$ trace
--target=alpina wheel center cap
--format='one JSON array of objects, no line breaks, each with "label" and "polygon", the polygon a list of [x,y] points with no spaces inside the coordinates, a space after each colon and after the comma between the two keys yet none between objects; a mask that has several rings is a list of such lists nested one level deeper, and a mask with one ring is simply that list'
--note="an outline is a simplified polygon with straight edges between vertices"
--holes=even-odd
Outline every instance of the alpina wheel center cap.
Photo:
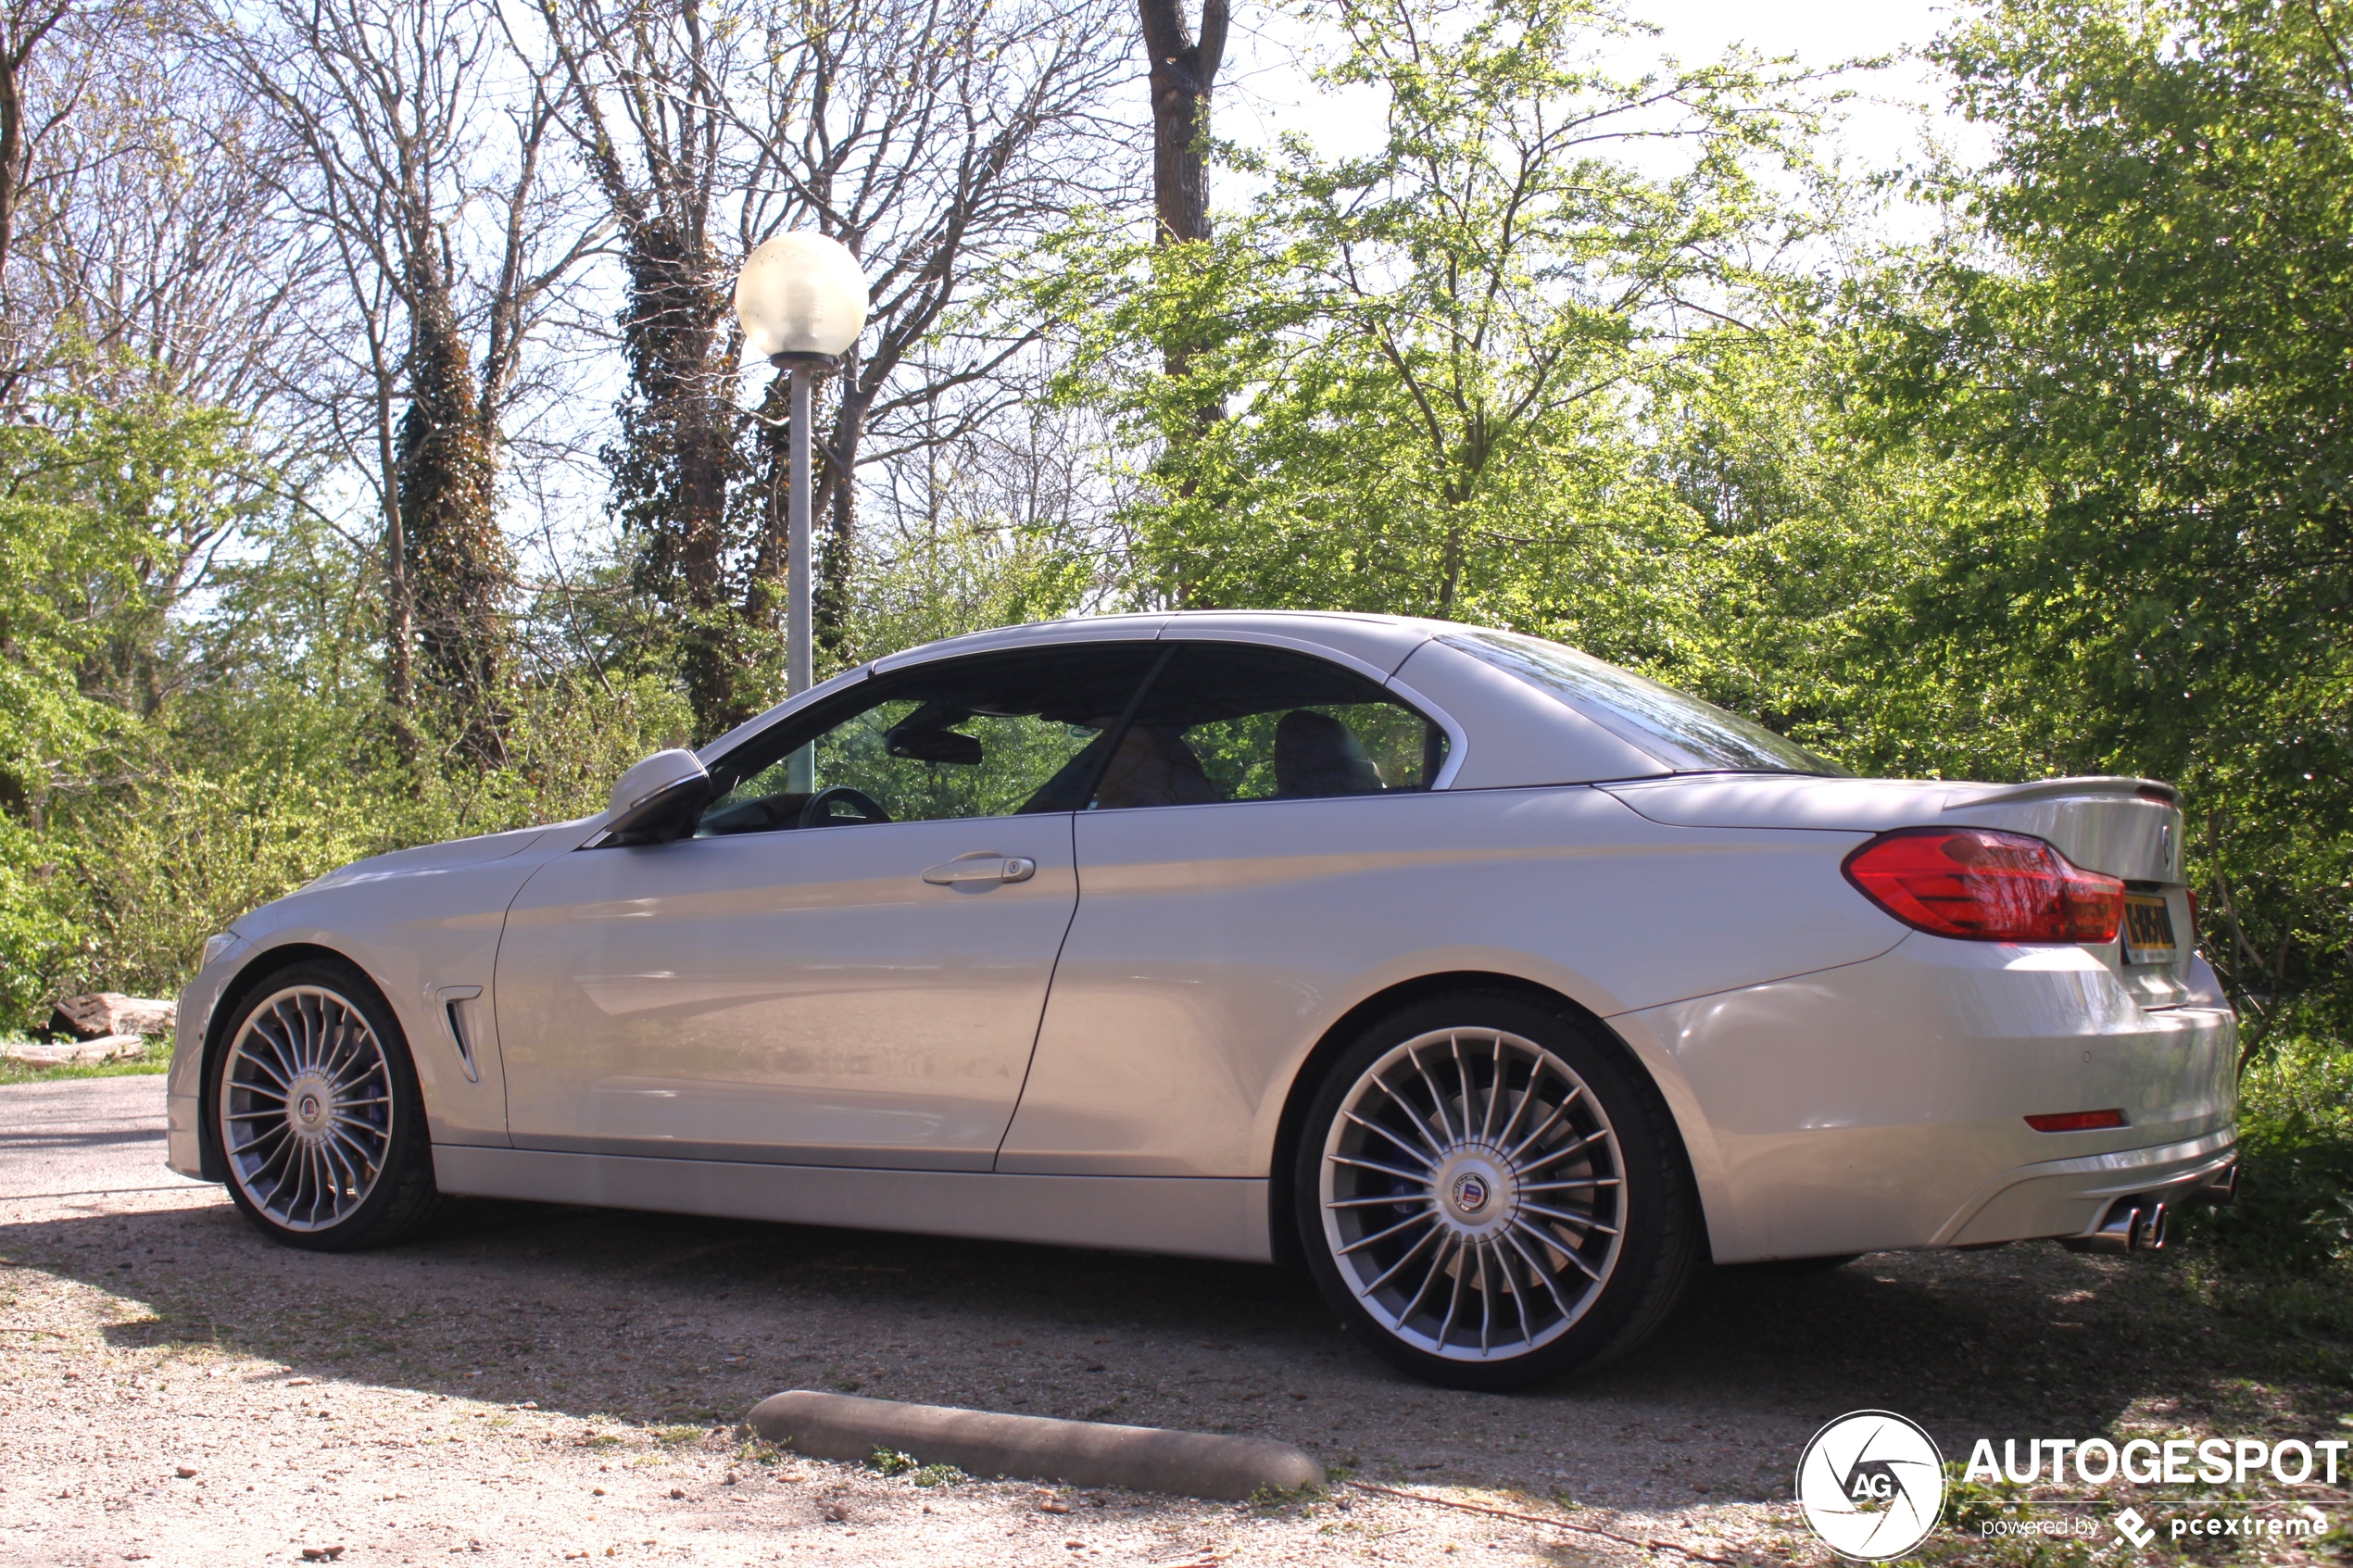
[{"label": "alpina wheel center cap", "polygon": [[334,1101],[329,1086],[306,1075],[297,1078],[290,1086],[290,1120],[293,1131],[304,1139],[317,1139],[326,1135],[333,1116]]},{"label": "alpina wheel center cap", "polygon": [[1459,1150],[1443,1162],[1438,1173],[1437,1191],[1442,1214],[1454,1228],[1466,1233],[1484,1234],[1507,1227],[1513,1209],[1513,1185],[1506,1164],[1496,1152],[1482,1148]]}]

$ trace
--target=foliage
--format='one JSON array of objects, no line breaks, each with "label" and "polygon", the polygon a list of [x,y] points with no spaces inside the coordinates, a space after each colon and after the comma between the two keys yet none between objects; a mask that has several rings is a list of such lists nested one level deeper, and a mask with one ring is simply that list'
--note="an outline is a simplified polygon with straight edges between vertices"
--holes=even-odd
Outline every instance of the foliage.
[{"label": "foliage", "polygon": [[[2353,82],[2339,9],[2272,0],[1983,0],[1935,48],[1962,108],[1994,132],[1989,167],[1931,166],[1915,185],[1948,220],[1934,241],[1817,264],[1807,245],[1851,220],[1853,195],[1813,178],[1800,81],[1745,60],[1621,82],[1590,66],[1591,44],[1624,26],[1611,12],[1562,0],[1349,6],[1329,82],[1386,94],[1388,139],[1367,157],[1328,161],[1297,142],[1254,166],[1265,194],[1213,241],[1151,246],[1103,218],[1074,226],[1032,298],[1070,321],[1063,397],[1113,412],[1146,481],[1119,519],[1135,539],[1126,589],[1139,604],[1309,606],[1437,614],[1549,634],[1663,675],[1868,771],[1999,780],[2095,771],[2163,777],[2184,788],[2211,952],[2261,1033],[2290,1010],[2306,1028],[2342,1033],[2353,1003]],[[1627,147],[1667,133],[1691,151],[1679,168]]]},{"label": "foliage", "polygon": [[150,755],[140,720],[158,711],[173,684],[167,612],[195,560],[216,545],[249,507],[232,416],[159,397],[119,407],[63,395],[38,406],[42,420],[0,427],[0,1015],[26,1018],[44,1010],[55,977],[76,964],[90,937],[69,906],[76,893],[72,846],[48,830],[69,797],[139,774]]},{"label": "foliage", "polygon": [[2242,1268],[2282,1276],[2353,1278],[2353,1052],[2338,1042],[2307,1036],[2275,1037],[2243,1077],[2240,1135],[2242,1175],[2240,1198],[2232,1205],[2190,1213],[2193,1230],[2210,1237],[2226,1259]]},{"label": "foliage", "polygon": [[[1296,141],[1261,169],[1268,193],[1218,240],[1157,247],[1100,231],[1071,235],[1051,289],[1104,299],[1079,321],[1064,395],[1112,405],[1129,437],[1157,451],[1153,488],[1131,509],[1137,591],[1154,601],[1192,606],[1277,604],[1429,613],[1563,633],[1620,658],[1668,662],[1692,615],[1692,565],[1705,569],[1698,521],[1644,460],[1646,402],[1676,376],[1690,320],[1722,320],[1732,300],[1769,306],[1753,255],[1784,239],[1749,167],[1755,157],[1793,157],[1791,82],[1741,61],[1623,82],[1586,63],[1596,41],[1626,30],[1611,11],[1562,0],[1493,0],[1471,6],[1347,7],[1331,86],[1386,88],[1389,135],[1375,154],[1332,162]],[[1680,139],[1695,150],[1680,171],[1655,176],[1623,155],[1651,137]],[[1184,376],[1161,375],[1164,352],[1184,346]]]},{"label": "foliage", "polygon": [[1938,46],[1963,107],[1995,132],[1995,161],[1982,175],[1944,171],[1931,185],[1977,236],[1917,257],[1906,293],[1863,322],[1878,338],[1859,362],[1865,392],[1889,414],[1889,436],[1952,455],[1959,504],[1914,605],[1917,622],[1957,677],[1990,694],[2004,747],[2057,771],[2140,772],[2178,781],[2189,790],[2208,908],[2219,915],[2213,953],[2261,1016],[2298,992],[2322,1011],[2309,1021],[2340,1028],[2353,897],[2353,646],[2346,634],[2353,601],[2353,387],[2344,370],[2353,348],[2353,94],[2344,7],[2282,0],[1993,0]]},{"label": "foliage", "polygon": [[[0,721],[19,807],[0,813],[0,1020],[40,1023],[55,997],[90,988],[170,995],[185,981],[206,937],[238,915],[351,859],[407,845],[578,815],[598,809],[610,779],[645,751],[685,735],[686,708],[674,690],[646,675],[607,677],[569,664],[519,673],[499,696],[510,717],[502,765],[485,768],[467,743],[464,713],[411,727],[423,754],[404,761],[381,692],[378,605],[366,582],[371,562],[282,483],[256,485],[229,415],[166,402],[118,409],[69,399],[50,405],[51,423],[0,429]],[[253,497],[274,493],[286,499],[266,511]],[[220,548],[234,524],[235,551]]]},{"label": "foliage", "polygon": [[63,394],[38,406],[39,421],[0,426],[0,806],[34,817],[50,789],[76,782],[114,756],[128,720],[153,711],[165,695],[157,647],[164,615],[194,561],[234,525],[248,505],[236,482],[242,458],[231,442],[238,421],[225,411],[193,408],[163,396],[123,407]]},{"label": "foliage", "polygon": [[1019,525],[985,516],[946,521],[901,542],[887,557],[874,550],[862,557],[854,580],[854,608],[847,661],[856,662],[930,641],[1002,626],[1057,618],[1077,608],[1092,583],[1094,565],[1076,542],[1045,526]]}]

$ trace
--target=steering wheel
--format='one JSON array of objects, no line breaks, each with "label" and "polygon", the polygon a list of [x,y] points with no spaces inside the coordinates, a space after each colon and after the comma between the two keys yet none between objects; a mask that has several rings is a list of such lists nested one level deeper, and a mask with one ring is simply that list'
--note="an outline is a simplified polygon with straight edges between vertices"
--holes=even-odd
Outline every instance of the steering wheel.
[{"label": "steering wheel", "polygon": [[845,785],[835,785],[820,790],[811,796],[800,811],[797,826],[800,828],[834,824],[843,821],[835,816],[832,808],[836,801],[847,803],[858,810],[858,821],[869,823],[887,823],[892,820],[884,808],[862,791]]}]

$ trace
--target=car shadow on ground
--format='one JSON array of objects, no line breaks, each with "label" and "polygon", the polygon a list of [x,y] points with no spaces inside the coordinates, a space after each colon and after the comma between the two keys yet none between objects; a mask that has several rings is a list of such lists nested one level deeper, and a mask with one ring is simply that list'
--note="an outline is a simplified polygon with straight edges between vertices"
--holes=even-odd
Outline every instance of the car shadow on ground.
[{"label": "car shadow on ground", "polygon": [[2174,1284],[2175,1261],[2086,1259],[2041,1243],[1981,1253],[1882,1254],[1811,1277],[1747,1270],[1707,1270],[1660,1334],[1614,1364],[1524,1395],[1476,1395],[1428,1387],[1392,1371],[1341,1333],[1302,1271],[1192,1260],[515,1203],[456,1202],[422,1239],[371,1253],[310,1254],[269,1244],[218,1201],[35,1220],[0,1226],[0,1257],[98,1286],[137,1305],[105,1330],[117,1345],[219,1349],[271,1359],[300,1373],[655,1425],[732,1423],[766,1393],[798,1386],[978,1408],[1284,1437],[1369,1476],[1471,1483],[1635,1509],[1785,1495],[1804,1439],[1825,1420],[1860,1407],[1891,1409],[1919,1419],[1957,1459],[1977,1436],[2092,1434],[2140,1401],[2188,1425],[2271,1366],[2264,1348],[2239,1341]]}]

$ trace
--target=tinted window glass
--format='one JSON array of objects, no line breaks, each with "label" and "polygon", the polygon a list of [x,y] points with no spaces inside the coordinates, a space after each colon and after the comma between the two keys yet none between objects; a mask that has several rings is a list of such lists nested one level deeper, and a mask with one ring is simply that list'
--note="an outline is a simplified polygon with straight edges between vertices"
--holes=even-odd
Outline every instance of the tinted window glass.
[{"label": "tinted window glass", "polygon": [[1842,775],[1847,771],[1753,721],[1559,644],[1509,633],[1479,631],[1445,634],[1439,639],[1543,690],[1620,737],[1680,771],[1750,771]]},{"label": "tinted window glass", "polygon": [[1079,809],[1101,766],[1106,732],[1121,716],[1161,651],[1151,643],[1101,643],[955,659],[875,677],[815,713],[749,742],[712,770],[720,793],[701,815],[698,836],[799,827],[812,797],[847,789],[864,799],[835,796],[821,801],[812,825],[993,816]]},{"label": "tinted window glass", "polygon": [[1178,644],[1168,663],[1153,680],[1105,770],[1093,804],[1100,809],[1378,794],[1426,789],[1445,758],[1445,734],[1373,681],[1329,661],[1286,650],[1238,643]]}]

